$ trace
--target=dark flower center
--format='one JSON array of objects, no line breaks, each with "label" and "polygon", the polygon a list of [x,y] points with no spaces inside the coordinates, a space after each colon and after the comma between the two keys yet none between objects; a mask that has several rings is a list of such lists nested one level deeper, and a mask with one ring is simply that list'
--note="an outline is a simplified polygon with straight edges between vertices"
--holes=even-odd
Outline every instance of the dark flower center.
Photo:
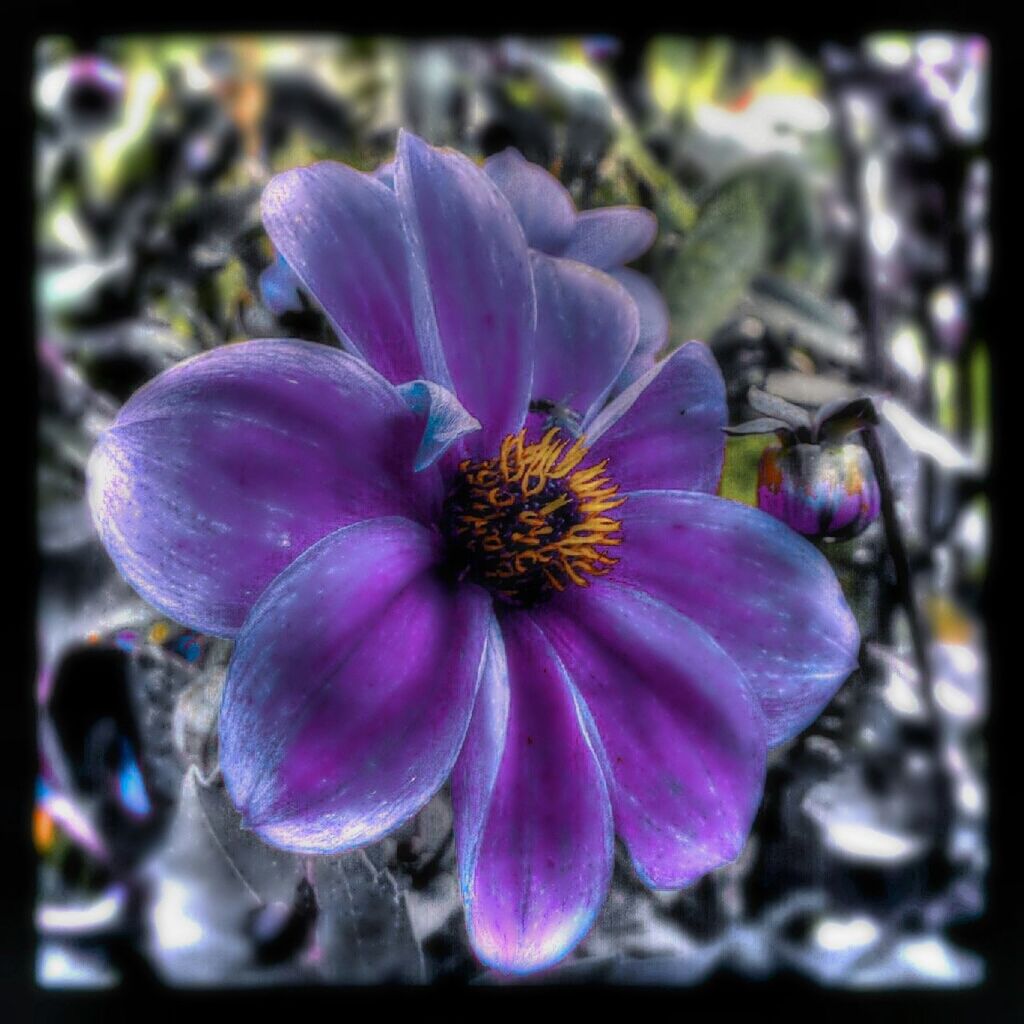
[{"label": "dark flower center", "polygon": [[580,439],[572,443],[559,439],[559,428],[551,428],[538,443],[526,443],[524,430],[505,438],[497,457],[481,461],[464,460],[444,507],[443,528],[449,542],[452,564],[459,577],[468,577],[510,604],[528,608],[572,583],[585,588],[589,583],[587,576],[605,576],[618,561],[603,550],[621,544],[621,522],[605,513],[624,504],[625,497],[616,497],[618,487],[605,474],[607,460],[585,469],[578,468],[588,452]]}]

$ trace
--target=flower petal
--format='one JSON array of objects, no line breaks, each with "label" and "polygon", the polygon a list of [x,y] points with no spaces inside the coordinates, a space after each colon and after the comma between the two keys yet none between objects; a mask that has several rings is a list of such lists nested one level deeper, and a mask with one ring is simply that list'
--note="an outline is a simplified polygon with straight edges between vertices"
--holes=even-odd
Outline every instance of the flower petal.
[{"label": "flower petal", "polygon": [[642,352],[637,349],[630,358],[609,393],[609,398],[614,399],[629,387],[652,370],[657,361],[651,352]]},{"label": "flower petal", "polygon": [[609,276],[583,264],[533,253],[532,259],[538,311],[534,377],[532,395],[533,401],[544,400],[573,408],[583,416],[603,401],[635,348],[639,327],[638,312],[628,293]]},{"label": "flower petal", "polygon": [[471,451],[494,454],[504,437],[520,428],[528,408],[533,365],[533,339],[536,305],[526,239],[511,207],[491,180],[462,153],[432,148],[415,136],[403,131],[399,138],[395,185],[408,239],[417,329],[426,377],[454,391],[467,411],[481,422],[482,430],[465,441]]},{"label": "flower petal", "polygon": [[617,830],[627,844],[639,874],[653,888],[678,888],[736,857],[744,845],[761,798],[766,764],[765,726],[759,707],[736,665],[704,631],[670,607],[643,594],[604,579],[589,589],[573,588],[531,614],[555,648],[587,704],[601,738]]},{"label": "flower petal", "polygon": [[539,630],[522,613],[505,617],[489,642],[488,663],[465,746],[454,771],[452,788],[459,867],[470,938],[479,959],[498,970],[521,973],[547,967],[564,957],[584,936],[604,900],[611,874],[613,831],[607,790],[585,711],[560,662]]},{"label": "flower petal", "polygon": [[560,255],[586,263],[599,269],[609,270],[630,262],[644,253],[653,243],[657,233],[657,220],[651,212],[641,207],[618,206],[587,210],[577,215],[569,241]]},{"label": "flower petal", "polygon": [[422,419],[409,410],[393,388],[361,361],[335,349],[303,341],[261,340],[221,347],[172,367],[132,396],[95,447],[88,466],[89,501],[100,536],[122,575],[146,600],[177,621],[211,634],[232,635],[241,625],[255,599],[271,579],[312,543],[343,525],[372,516],[395,514],[426,520],[440,504],[440,478],[434,469],[413,476],[412,465],[423,432]]},{"label": "flower petal", "polygon": [[633,353],[612,389],[612,397],[618,394],[646,373],[655,365],[656,355],[664,346],[668,339],[670,324],[667,304],[659,291],[647,277],[629,268],[620,268],[609,272],[630,294],[637,306],[639,313],[639,331],[637,345]]},{"label": "flower petal", "polygon": [[226,684],[220,720],[221,766],[227,787],[248,826],[273,845],[302,852],[333,852],[375,841],[418,811],[447,779],[466,733],[481,670],[491,602],[485,592],[470,584],[454,589],[435,572],[442,553],[434,533],[408,520],[387,517],[355,524],[323,538],[270,584],[239,633]]},{"label": "flower petal", "polygon": [[263,302],[270,311],[279,316],[285,313],[301,311],[303,307],[300,291],[301,283],[282,256],[278,255],[270,265],[259,274],[258,285]]},{"label": "flower petal", "polygon": [[508,200],[523,228],[528,244],[533,248],[552,255],[558,255],[569,242],[576,218],[575,205],[569,193],[556,178],[539,165],[529,162],[515,149],[510,147],[485,161],[484,169]]},{"label": "flower petal", "polygon": [[296,275],[319,302],[337,330],[345,348],[364,358],[392,383],[401,383],[422,375],[410,301],[405,242],[394,192],[382,183],[343,164],[326,161],[276,174],[265,188],[261,202],[263,222],[273,242]]},{"label": "flower petal", "polygon": [[724,456],[724,433],[727,417],[724,380],[707,347],[698,342],[689,342],[632,384],[599,413],[585,429],[593,459],[610,459],[610,472],[622,491],[641,489],[682,489],[712,492],[717,488]]},{"label": "flower petal", "polygon": [[425,417],[425,427],[420,447],[416,457],[415,470],[421,471],[441,458],[453,443],[467,434],[481,429],[479,422],[468,414],[456,397],[450,391],[431,381],[415,380],[399,386],[397,390],[412,411]]},{"label": "flower petal", "polygon": [[383,184],[390,189],[394,190],[395,162],[393,159],[388,161],[383,162],[370,173],[373,178]]},{"label": "flower petal", "polygon": [[637,351],[654,355],[664,346],[668,339],[670,323],[667,305],[660,292],[646,276],[628,268],[620,268],[608,272],[630,293],[639,310],[639,332]]},{"label": "flower petal", "polygon": [[630,494],[621,509],[624,542],[616,552],[622,558],[614,570],[615,578],[641,589],[672,606],[707,630],[743,671],[768,720],[769,743],[776,744],[793,736],[813,721],[856,665],[859,642],[859,630],[828,561],[813,545],[770,516],[742,504],[704,494],[653,492]]}]

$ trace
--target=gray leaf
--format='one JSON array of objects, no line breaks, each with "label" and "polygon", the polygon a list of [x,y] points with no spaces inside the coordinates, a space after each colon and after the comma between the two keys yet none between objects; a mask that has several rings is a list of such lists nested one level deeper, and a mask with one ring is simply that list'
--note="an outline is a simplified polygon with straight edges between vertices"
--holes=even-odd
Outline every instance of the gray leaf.
[{"label": "gray leaf", "polygon": [[414,983],[423,981],[424,970],[421,951],[415,939],[403,896],[378,846],[312,860],[314,885],[320,910],[317,926],[317,939],[322,955],[322,975],[329,982],[353,984],[397,982]]}]

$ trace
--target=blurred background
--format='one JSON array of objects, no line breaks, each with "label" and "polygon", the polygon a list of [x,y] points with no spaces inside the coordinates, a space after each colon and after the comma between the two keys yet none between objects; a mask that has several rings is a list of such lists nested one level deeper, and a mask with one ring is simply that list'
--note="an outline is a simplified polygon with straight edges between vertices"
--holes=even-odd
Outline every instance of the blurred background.
[{"label": "blurred background", "polygon": [[[32,830],[38,857],[36,979],[44,987],[107,987],[142,977],[185,986],[488,980],[469,950],[455,874],[449,796],[443,790],[414,821],[378,845],[341,857],[307,860],[269,849],[241,830],[217,776],[216,714],[231,645],[163,619],[122,583],[96,537],[84,498],[84,464],[92,444],[131,392],[167,367],[202,350],[242,338],[291,336],[337,345],[327,322],[273,252],[257,215],[260,191],[274,172],[327,157],[370,171],[391,157],[399,126],[482,159],[511,145],[561,178],[581,209],[627,202],[650,207],[661,225],[655,247],[634,265],[662,291],[671,325],[665,352],[693,337],[710,344],[727,378],[731,424],[753,420],[781,399],[805,411],[866,395],[878,413],[878,426],[781,468],[787,486],[830,485],[830,459],[862,457],[864,488],[881,487],[877,513],[840,530],[821,520],[812,537],[833,563],[862,629],[861,666],[812,729],[772,752],[765,800],[742,857],[683,892],[650,892],[637,881],[620,849],[609,902],[585,942],[542,980],[694,985],[723,969],[756,978],[792,971],[827,987],[976,986],[987,970],[968,928],[986,909],[986,636],[980,609],[989,561],[990,345],[985,299],[989,274],[988,44],[981,36],[880,34],[850,46],[660,37],[625,43],[610,37],[428,41],[334,37],[116,37],[81,52],[69,38],[43,37],[35,51],[35,287],[40,398],[38,430],[38,776]],[[749,433],[729,438],[721,494],[757,505],[775,434]]]}]

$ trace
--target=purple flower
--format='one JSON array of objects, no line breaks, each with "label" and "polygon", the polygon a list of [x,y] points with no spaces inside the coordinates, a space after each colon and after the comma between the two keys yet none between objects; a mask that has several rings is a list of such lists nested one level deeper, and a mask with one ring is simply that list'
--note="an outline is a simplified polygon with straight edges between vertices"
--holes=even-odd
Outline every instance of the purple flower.
[{"label": "purple flower", "polygon": [[264,222],[275,246],[332,320],[346,352],[294,340],[260,340],[221,347],[171,368],[132,397],[97,446],[89,465],[90,501],[101,536],[123,575],[157,608],[191,627],[236,639],[220,717],[221,766],[226,786],[249,827],[274,846],[310,853],[334,852],[378,840],[417,812],[451,775],[458,863],[470,937],[479,959],[503,971],[530,971],[555,963],[579,942],[602,904],[612,871],[613,830],[624,839],[640,877],[656,887],[682,887],[740,853],[761,798],[767,747],[799,732],[819,713],[855,664],[859,633],[827,561],[814,547],[767,514],[714,496],[722,463],[726,408],[722,375],[704,345],[690,342],[606,402],[638,342],[637,304],[612,276],[572,258],[601,248],[534,251],[550,209],[535,221],[465,156],[401,135],[392,187],[345,166],[325,162],[276,176],[263,194]]}]

